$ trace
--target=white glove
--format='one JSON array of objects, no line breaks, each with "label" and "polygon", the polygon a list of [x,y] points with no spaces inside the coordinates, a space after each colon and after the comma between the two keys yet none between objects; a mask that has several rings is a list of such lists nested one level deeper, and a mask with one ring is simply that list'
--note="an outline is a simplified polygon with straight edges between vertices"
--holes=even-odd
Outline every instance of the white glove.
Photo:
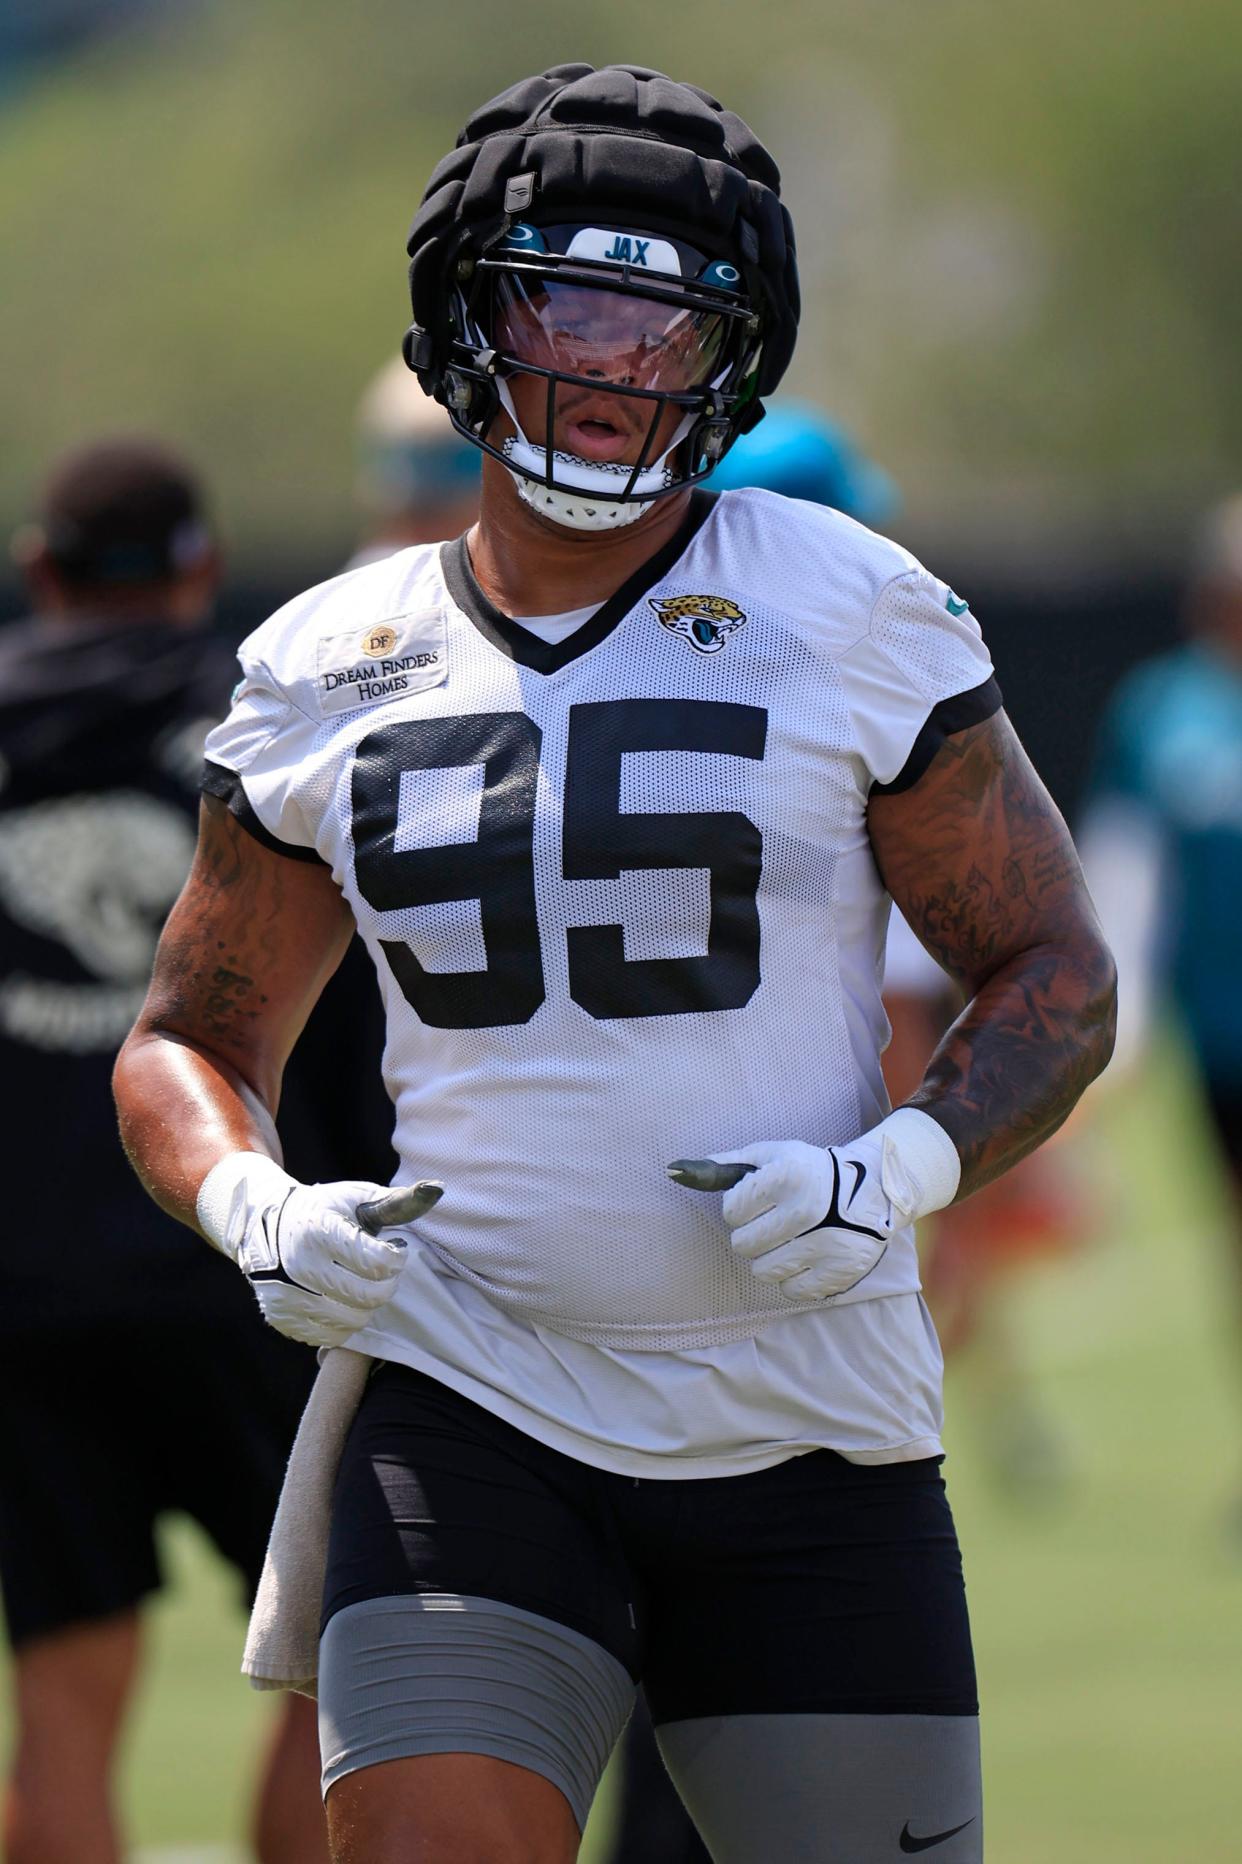
[{"label": "white glove", "polygon": [[748,1261],[756,1278],[795,1298],[822,1299],[846,1292],[878,1265],[893,1232],[952,1201],[960,1180],[960,1158],[946,1131],[919,1109],[900,1108],[877,1126],[848,1144],[822,1148],[794,1140],[762,1142],[705,1160],[676,1161],[668,1169],[675,1181],[696,1189],[724,1191],[722,1210],[734,1252]]},{"label": "white glove", "polygon": [[[433,1206],[443,1188],[428,1181],[396,1195],[367,1180],[303,1186],[266,1155],[238,1151],[226,1156],[209,1171],[198,1192],[196,1213],[204,1234],[240,1267],[252,1284],[265,1319],[287,1337],[316,1346],[341,1345],[394,1295],[406,1258],[407,1240],[400,1236],[381,1238],[365,1226],[410,1221]],[[368,1212],[368,1202],[383,1200],[379,1212]]]}]

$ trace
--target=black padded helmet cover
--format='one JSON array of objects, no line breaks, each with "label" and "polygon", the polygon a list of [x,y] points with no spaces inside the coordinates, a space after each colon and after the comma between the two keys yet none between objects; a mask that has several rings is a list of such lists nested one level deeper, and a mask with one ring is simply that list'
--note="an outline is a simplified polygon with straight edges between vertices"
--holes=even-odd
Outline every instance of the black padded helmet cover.
[{"label": "black padded helmet cover", "polygon": [[[780,200],[778,167],[745,123],[704,91],[641,67],[567,64],[521,81],[476,111],[431,177],[409,235],[410,289],[415,325],[429,337],[417,358],[420,383],[431,394],[439,390],[451,335],[448,322],[453,276],[461,258],[481,252],[517,218],[544,221],[616,217],[657,233],[675,234],[739,266],[763,330],[757,395],[771,394],[787,368],[795,342],[800,303],[792,223]],[[525,176],[535,177],[533,198],[517,212],[505,208],[506,186]],[[755,404],[740,425],[751,426],[761,412]]]}]

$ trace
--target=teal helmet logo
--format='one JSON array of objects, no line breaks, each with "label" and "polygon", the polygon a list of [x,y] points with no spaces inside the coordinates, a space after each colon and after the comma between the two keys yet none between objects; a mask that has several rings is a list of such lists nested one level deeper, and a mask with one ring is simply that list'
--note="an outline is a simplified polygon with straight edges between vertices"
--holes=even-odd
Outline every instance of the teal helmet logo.
[{"label": "teal helmet logo", "polygon": [[548,249],[543,235],[529,223],[518,222],[509,229],[502,242],[502,247],[522,250],[534,253],[546,253]]}]

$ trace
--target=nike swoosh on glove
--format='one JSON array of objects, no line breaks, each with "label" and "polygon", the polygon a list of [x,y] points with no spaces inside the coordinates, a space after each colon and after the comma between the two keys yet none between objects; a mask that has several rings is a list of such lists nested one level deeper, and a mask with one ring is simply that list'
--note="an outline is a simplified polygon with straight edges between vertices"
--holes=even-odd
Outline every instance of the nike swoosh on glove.
[{"label": "nike swoosh on glove", "polygon": [[960,1178],[960,1159],[946,1131],[918,1109],[902,1108],[851,1143],[823,1148],[795,1140],[761,1142],[702,1160],[679,1161],[670,1170],[677,1181],[697,1189],[722,1189],[722,1174],[732,1165],[745,1171],[724,1193],[722,1211],[734,1252],[748,1262],[757,1280],[778,1286],[792,1298],[824,1300],[849,1291],[878,1265],[893,1232],[953,1200]]},{"label": "nike swoosh on glove", "polygon": [[[342,1345],[393,1297],[405,1263],[408,1241],[400,1235],[379,1236],[368,1233],[359,1221],[358,1206],[385,1198],[386,1188],[367,1181],[341,1181],[303,1186],[266,1155],[241,1151],[224,1157],[206,1176],[197,1196],[197,1217],[204,1234],[239,1266],[250,1281],[265,1319],[287,1337],[315,1346]],[[443,1188],[426,1180],[415,1189],[423,1194],[408,1205],[409,1219],[431,1208]]]}]

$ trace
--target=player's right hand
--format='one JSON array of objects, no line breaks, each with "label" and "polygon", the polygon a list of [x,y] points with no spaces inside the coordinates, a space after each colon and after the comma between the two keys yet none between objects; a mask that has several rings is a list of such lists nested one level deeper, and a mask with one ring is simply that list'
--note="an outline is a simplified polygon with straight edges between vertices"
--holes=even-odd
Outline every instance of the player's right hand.
[{"label": "player's right hand", "polygon": [[[377,1235],[368,1230],[368,1205],[379,1204],[379,1222],[395,1220],[386,1188],[364,1180],[302,1185],[266,1155],[240,1151],[220,1160],[204,1180],[196,1200],[199,1225],[215,1246],[235,1260],[252,1285],[265,1319],[285,1336],[315,1346],[343,1345],[393,1296],[406,1260],[407,1240],[399,1234]],[[442,1186],[426,1180],[405,1194],[398,1219],[405,1224],[427,1212],[442,1194]]]}]

